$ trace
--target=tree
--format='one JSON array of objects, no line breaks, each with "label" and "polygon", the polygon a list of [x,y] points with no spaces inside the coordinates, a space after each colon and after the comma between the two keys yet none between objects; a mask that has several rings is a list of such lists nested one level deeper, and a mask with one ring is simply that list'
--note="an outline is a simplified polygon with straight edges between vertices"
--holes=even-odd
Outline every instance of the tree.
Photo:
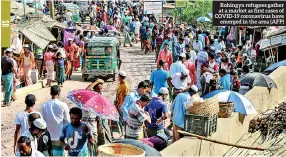
[{"label": "tree", "polygon": [[[183,8],[182,11],[182,21],[189,23],[193,23],[192,24],[196,23],[196,19],[202,16],[209,17],[208,14],[212,12],[212,0],[197,0],[189,2],[187,8]],[[176,8],[173,13],[174,16],[180,17],[180,9],[178,8]]]}]

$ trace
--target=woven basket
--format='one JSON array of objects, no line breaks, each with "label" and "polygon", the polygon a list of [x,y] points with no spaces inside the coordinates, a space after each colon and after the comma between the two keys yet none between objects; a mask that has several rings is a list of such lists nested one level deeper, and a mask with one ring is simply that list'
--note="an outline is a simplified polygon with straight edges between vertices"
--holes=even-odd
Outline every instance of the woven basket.
[{"label": "woven basket", "polygon": [[203,103],[194,103],[192,107],[186,111],[190,114],[205,116],[211,116],[218,115],[219,109],[219,105],[217,96],[216,96],[205,100],[204,101]]},{"label": "woven basket", "polygon": [[145,157],[145,151],[142,149],[132,145],[126,144],[116,143],[112,143],[110,144],[106,144],[98,147],[97,152],[98,150],[98,156],[102,157],[119,156],[117,157],[132,156],[141,157]]},{"label": "woven basket", "polygon": [[219,112],[218,117],[221,118],[227,118],[231,116],[233,112],[234,107],[234,103],[232,102],[219,102]]}]

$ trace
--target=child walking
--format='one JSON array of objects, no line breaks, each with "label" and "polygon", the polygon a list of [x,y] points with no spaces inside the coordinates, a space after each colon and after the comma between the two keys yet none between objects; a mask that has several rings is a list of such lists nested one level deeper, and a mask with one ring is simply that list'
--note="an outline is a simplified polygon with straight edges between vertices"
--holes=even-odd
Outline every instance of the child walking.
[{"label": "child walking", "polygon": [[64,59],[59,51],[56,56],[57,73],[58,75],[57,74],[58,79],[57,77],[58,85],[61,85],[59,86],[63,87],[63,84],[65,80],[65,70],[64,63]]}]

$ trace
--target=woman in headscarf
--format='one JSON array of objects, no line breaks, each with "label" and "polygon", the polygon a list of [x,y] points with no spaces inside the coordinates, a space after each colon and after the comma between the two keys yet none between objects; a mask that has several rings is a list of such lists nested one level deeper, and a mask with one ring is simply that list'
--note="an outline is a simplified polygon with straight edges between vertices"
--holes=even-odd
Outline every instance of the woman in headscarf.
[{"label": "woman in headscarf", "polygon": [[28,50],[29,46],[30,45],[26,44],[24,46],[24,51],[20,56],[20,66],[23,70],[25,83],[26,86],[29,86],[33,84],[31,77],[31,71],[35,66],[35,61],[34,56],[32,52]]},{"label": "woman in headscarf", "polygon": [[77,51],[77,48],[74,44],[73,46],[72,41],[74,40],[70,39],[69,39],[68,43],[69,42],[67,46],[65,46],[65,48],[67,55],[66,53],[67,58],[66,69],[66,75],[67,79],[71,79],[72,72],[73,68],[73,64],[74,56]]},{"label": "woman in headscarf", "polygon": [[80,62],[81,50],[80,45],[82,45],[81,42],[82,41],[80,41],[76,43],[76,41],[74,41],[73,44],[77,49],[77,50],[74,57],[73,63],[73,67],[75,71],[78,71],[78,68],[80,68]]},{"label": "woman in headscarf", "polygon": [[52,53],[53,47],[52,45],[49,45],[47,50],[44,54],[44,62],[46,67],[47,73],[47,84],[45,84],[49,87],[51,86],[51,82],[54,78],[54,60],[55,56],[53,52]]}]

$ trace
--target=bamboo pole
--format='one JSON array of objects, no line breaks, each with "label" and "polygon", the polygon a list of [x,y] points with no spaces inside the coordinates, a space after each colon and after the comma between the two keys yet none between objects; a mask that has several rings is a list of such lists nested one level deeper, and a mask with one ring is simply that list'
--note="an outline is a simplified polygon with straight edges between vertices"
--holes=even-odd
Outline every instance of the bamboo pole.
[{"label": "bamboo pole", "polygon": [[231,143],[220,141],[211,139],[198,135],[190,133],[184,131],[178,130],[178,132],[184,135],[188,136],[192,136],[202,140],[204,140],[216,143],[229,146],[240,148],[247,149],[262,151],[274,151],[278,149],[271,149],[256,147],[244,146]]}]

